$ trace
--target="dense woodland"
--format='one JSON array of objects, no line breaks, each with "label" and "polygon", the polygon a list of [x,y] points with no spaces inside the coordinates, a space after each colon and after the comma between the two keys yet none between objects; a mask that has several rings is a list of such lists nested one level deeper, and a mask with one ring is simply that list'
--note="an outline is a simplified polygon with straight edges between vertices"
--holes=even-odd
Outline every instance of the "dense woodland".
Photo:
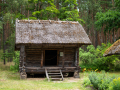
[{"label": "dense woodland", "polygon": [[43,20],[58,20],[77,21],[82,24],[92,43],[95,47],[102,44],[103,43],[108,43],[108,42],[112,43],[116,41],[116,40],[120,38],[120,0],[0,0],[0,49],[4,49],[3,50],[4,53],[2,58],[5,62],[5,57],[8,58],[8,61],[12,61],[12,57],[16,54],[14,53],[15,41],[15,21],[17,17],[20,21],[22,19],[31,20],[38,20],[36,19]]}]

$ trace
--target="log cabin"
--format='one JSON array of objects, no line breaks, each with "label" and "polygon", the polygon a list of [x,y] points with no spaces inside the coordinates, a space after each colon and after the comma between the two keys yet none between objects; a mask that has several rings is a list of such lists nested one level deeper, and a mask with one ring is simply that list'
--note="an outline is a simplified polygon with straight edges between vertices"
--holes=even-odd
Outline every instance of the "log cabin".
[{"label": "log cabin", "polygon": [[[27,74],[31,73],[34,74],[38,73],[41,74],[46,74],[46,76],[49,80],[49,75],[50,77],[54,76],[55,72],[57,77],[58,73],[59,71],[62,78],[63,81],[63,74],[68,73],[69,73],[69,75],[76,77],[74,78],[79,78],[80,67],[79,64],[79,47],[81,47],[83,45],[89,45],[92,43],[91,42],[88,36],[82,26],[79,22],[68,21],[64,21],[44,20],[16,20],[16,31],[15,50],[19,50],[20,52],[19,67],[20,77],[21,79],[25,79],[27,78]],[[52,75],[50,76],[50,72]],[[53,78],[54,80],[55,78],[55,77]]]}]

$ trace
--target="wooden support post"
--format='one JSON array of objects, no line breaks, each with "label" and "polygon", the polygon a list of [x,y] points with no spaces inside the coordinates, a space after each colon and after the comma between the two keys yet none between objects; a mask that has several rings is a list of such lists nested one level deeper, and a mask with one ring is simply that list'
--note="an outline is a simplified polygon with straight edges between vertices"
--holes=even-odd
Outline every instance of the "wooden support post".
[{"label": "wooden support post", "polygon": [[25,46],[23,45],[21,45],[20,50],[20,66],[22,66],[22,71],[20,71],[20,79],[26,79],[27,77],[27,75],[25,69],[25,63],[24,65],[25,59]]},{"label": "wooden support post", "polygon": [[77,68],[74,72],[74,78],[79,78],[79,48],[80,47],[76,48],[76,54],[77,54],[76,58],[77,56],[76,61],[78,62],[75,62]]},{"label": "wooden support post", "polygon": [[79,67],[79,46],[77,49],[77,67]]},{"label": "wooden support post", "polygon": [[20,59],[21,65],[23,68],[24,65],[24,63],[25,59],[24,61],[25,57],[25,46],[23,45],[21,45],[20,52]]},{"label": "wooden support post", "polygon": [[75,48],[75,66],[77,66],[77,48]]},{"label": "wooden support post", "polygon": [[41,69],[43,66],[43,47],[40,48],[42,48],[41,51]]},{"label": "wooden support post", "polygon": [[64,65],[65,57],[65,47],[63,47],[63,55],[62,66],[64,69]]}]

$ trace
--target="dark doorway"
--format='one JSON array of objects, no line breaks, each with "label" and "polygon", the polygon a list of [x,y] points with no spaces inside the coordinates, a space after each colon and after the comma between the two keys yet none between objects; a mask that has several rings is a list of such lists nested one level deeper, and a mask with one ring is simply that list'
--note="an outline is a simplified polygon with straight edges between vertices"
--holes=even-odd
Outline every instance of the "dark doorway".
[{"label": "dark doorway", "polygon": [[45,50],[45,66],[53,66],[57,65],[57,50]]}]

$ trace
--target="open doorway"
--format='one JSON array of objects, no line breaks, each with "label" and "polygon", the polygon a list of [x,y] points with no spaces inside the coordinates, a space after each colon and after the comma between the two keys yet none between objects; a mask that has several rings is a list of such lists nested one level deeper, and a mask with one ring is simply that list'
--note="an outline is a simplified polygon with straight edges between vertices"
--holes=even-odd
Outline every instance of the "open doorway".
[{"label": "open doorway", "polygon": [[57,50],[45,50],[45,66],[56,66],[57,64]]}]

